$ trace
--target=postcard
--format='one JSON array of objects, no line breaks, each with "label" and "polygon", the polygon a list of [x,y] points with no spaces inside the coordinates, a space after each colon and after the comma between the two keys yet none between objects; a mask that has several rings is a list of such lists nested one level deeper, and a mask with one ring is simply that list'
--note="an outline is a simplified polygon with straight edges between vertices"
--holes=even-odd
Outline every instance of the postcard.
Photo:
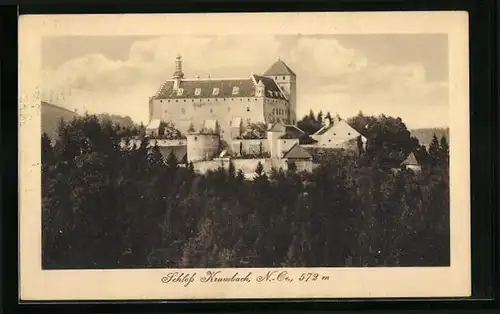
[{"label": "postcard", "polygon": [[470,257],[470,201],[468,19],[466,12],[435,12],[396,12],[50,15],[22,15],[19,20],[20,266],[20,298],[24,301],[51,300],[149,300],[411,298],[471,296]]}]

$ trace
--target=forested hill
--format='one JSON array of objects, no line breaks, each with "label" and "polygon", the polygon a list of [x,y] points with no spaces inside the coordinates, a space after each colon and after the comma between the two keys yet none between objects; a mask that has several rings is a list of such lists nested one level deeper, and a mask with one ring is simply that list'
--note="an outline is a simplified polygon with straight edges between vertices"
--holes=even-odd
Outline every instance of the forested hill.
[{"label": "forested hill", "polygon": [[41,103],[41,123],[42,133],[46,133],[51,139],[55,139],[57,137],[57,133],[59,122],[62,119],[66,121],[71,121],[75,117],[79,115],[75,112],[43,101]]},{"label": "forested hill", "polygon": [[[70,121],[75,117],[79,116],[77,112],[55,105],[43,101],[41,102],[42,128],[42,133],[46,133],[52,139],[56,139],[59,122],[62,118],[66,122]],[[118,124],[125,128],[132,128],[137,127],[129,116],[123,116],[112,114],[102,113],[95,116],[102,122],[109,121],[116,125]]]},{"label": "forested hill", "polygon": [[432,140],[434,134],[436,135],[439,140],[443,135],[449,142],[449,128],[421,128],[419,129],[414,129],[410,131],[412,136],[416,137],[421,145],[426,145],[424,146],[428,147]]},{"label": "forested hill", "polygon": [[123,116],[112,114],[103,113],[101,114],[97,114],[97,118],[101,121],[109,121],[116,125],[118,124],[126,128],[131,128],[135,126],[135,125],[132,119],[128,116]]}]

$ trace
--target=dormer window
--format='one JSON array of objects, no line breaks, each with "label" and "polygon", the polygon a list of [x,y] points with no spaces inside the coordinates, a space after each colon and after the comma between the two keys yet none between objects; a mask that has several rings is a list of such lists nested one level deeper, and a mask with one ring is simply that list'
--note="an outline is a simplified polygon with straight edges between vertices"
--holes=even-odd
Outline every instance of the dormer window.
[{"label": "dormer window", "polygon": [[213,90],[212,95],[215,96],[219,95],[219,88],[213,88]]},{"label": "dormer window", "polygon": [[239,93],[239,88],[238,86],[234,86],[232,90],[232,95],[238,95]]},{"label": "dormer window", "polygon": [[182,88],[178,88],[177,91],[177,96],[182,96],[184,91],[184,89]]},{"label": "dormer window", "polygon": [[196,88],[195,91],[195,96],[200,96],[201,94],[201,88]]}]

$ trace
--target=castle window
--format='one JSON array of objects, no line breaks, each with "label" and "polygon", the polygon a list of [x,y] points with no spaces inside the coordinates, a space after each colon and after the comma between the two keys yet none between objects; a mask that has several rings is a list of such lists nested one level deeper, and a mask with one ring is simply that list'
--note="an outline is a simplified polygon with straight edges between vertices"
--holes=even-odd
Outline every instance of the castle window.
[{"label": "castle window", "polygon": [[201,88],[196,88],[195,91],[195,96],[200,96],[201,94]]},{"label": "castle window", "polygon": [[184,99],[184,102],[186,102],[186,99]]},{"label": "castle window", "polygon": [[213,113],[213,109],[210,109],[210,113]]},{"label": "castle window", "polygon": [[226,98],[223,98],[223,101],[226,101]]},{"label": "castle window", "polygon": [[164,100],[160,100],[160,103],[164,102],[162,101]]},{"label": "castle window", "polygon": [[175,101],[178,102],[178,100]]},{"label": "castle window", "polygon": [[285,76],[283,76],[283,80],[285,80]]},{"label": "castle window", "polygon": [[181,111],[184,115],[185,112],[185,108],[182,108]]},{"label": "castle window", "polygon": [[336,133],[332,134],[335,136],[336,136]]},{"label": "castle window", "polygon": [[248,98],[247,101],[250,101],[250,98]]},{"label": "castle window", "polygon": [[248,105],[246,108],[247,112],[251,111],[250,110],[250,107]]},{"label": "castle window", "polygon": [[219,93],[219,88],[213,88],[213,92],[212,95],[217,96]]},{"label": "castle window", "polygon": [[177,96],[182,96],[184,89],[182,88],[178,88],[177,91]]},{"label": "castle window", "polygon": [[192,102],[194,102],[194,99],[192,99]]},{"label": "castle window", "polygon": [[234,86],[232,91],[232,95],[238,95],[239,93],[239,88],[238,86]]},{"label": "castle window", "polygon": [[351,133],[348,133],[348,135],[351,135]]}]

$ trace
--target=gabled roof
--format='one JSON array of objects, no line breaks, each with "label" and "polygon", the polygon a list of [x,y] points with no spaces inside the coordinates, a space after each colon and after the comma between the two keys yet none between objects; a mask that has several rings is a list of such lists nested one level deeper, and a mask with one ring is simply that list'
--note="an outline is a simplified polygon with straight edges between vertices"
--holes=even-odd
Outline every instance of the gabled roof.
[{"label": "gabled roof", "polygon": [[282,60],[278,59],[264,74],[264,75],[269,76],[291,75],[295,76],[296,75]]},{"label": "gabled roof", "polygon": [[266,131],[271,132],[285,132],[285,125],[280,122],[278,122],[274,124]]},{"label": "gabled roof", "polygon": [[298,144],[295,144],[288,152],[284,154],[283,158],[292,159],[310,159],[313,157],[312,156],[308,151],[303,148]]},{"label": "gabled roof", "polygon": [[420,165],[420,164],[415,156],[413,152],[411,152],[408,156],[401,164],[404,165]]},{"label": "gabled roof", "polygon": [[[337,122],[338,123],[327,125],[329,126],[324,126],[317,131],[317,132],[313,134],[313,136],[317,136],[322,135],[331,130],[351,130],[356,133],[360,135],[358,131],[353,128],[348,122],[344,120],[341,120]],[[353,138],[355,137],[357,136],[353,136]]]}]

